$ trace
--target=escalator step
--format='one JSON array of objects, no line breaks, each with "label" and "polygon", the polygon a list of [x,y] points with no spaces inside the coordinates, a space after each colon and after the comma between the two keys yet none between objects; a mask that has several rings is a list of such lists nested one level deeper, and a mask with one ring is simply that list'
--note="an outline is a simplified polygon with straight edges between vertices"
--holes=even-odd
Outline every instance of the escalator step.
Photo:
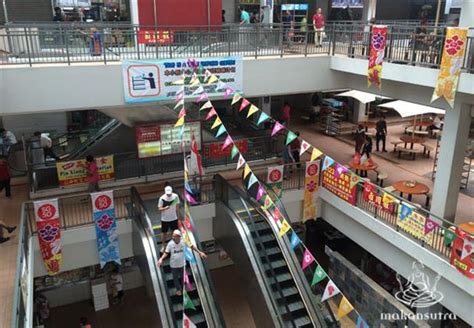
[{"label": "escalator step", "polygon": [[257,249],[261,257],[265,255],[270,256],[268,257],[278,255],[283,256],[279,247],[270,247],[266,248],[263,250],[261,250],[261,248],[259,244],[257,244]]},{"label": "escalator step", "polygon": [[295,302],[288,302],[287,301],[286,306],[282,304],[279,304],[280,313],[284,313],[288,314],[286,308],[288,307],[293,316],[293,319],[296,315],[297,316],[298,311],[304,310],[306,313],[306,310],[304,305],[301,301],[297,301]]},{"label": "escalator step", "polygon": [[280,259],[280,260],[273,261],[269,263],[265,263],[264,266],[265,270],[268,271],[271,269],[275,270],[277,269],[286,268],[288,273],[288,267],[286,262],[284,259]]},{"label": "escalator step", "polygon": [[297,327],[312,327],[312,323],[309,317],[308,316],[304,316],[299,318],[293,321]]},{"label": "escalator step", "polygon": [[260,237],[259,241],[263,243],[267,243],[273,241],[275,241],[275,236],[273,234],[270,234],[261,236]]},{"label": "escalator step", "polygon": [[256,222],[254,223],[247,223],[248,226],[250,231],[252,232],[258,230],[256,231],[269,230],[271,231],[271,227],[269,226],[267,222],[262,222],[256,223]]}]

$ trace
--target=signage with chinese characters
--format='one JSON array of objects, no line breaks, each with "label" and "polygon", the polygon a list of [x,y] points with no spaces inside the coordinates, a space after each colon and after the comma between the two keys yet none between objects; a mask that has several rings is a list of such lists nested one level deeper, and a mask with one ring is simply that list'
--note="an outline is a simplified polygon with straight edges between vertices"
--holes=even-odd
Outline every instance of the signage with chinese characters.
[{"label": "signage with chinese characters", "polygon": [[[227,147],[227,148],[223,150],[222,148],[224,143],[223,142],[219,143],[206,144],[204,148],[204,157],[207,158],[214,159],[218,159],[224,157],[229,157],[231,153],[232,147]],[[241,153],[244,154],[247,152],[248,148],[248,140],[246,139],[243,139],[239,140],[233,141],[238,148]]]},{"label": "signage with chinese characters", "polygon": [[[86,161],[83,159],[78,160],[63,162],[57,162],[56,166],[59,183],[59,185],[63,187],[66,186],[88,183],[88,179],[86,167]],[[113,179],[114,177],[114,168],[113,155],[112,155],[95,158],[99,175],[99,178],[101,181]]]},{"label": "signage with chinese characters", "polygon": [[431,244],[433,233],[425,234],[425,225],[426,217],[414,211],[411,211],[407,214],[403,214],[402,211],[403,206],[399,206],[399,211],[397,221],[397,226],[404,231],[415,237],[420,240],[424,240],[426,243]]},{"label": "signage with chinese characters", "polygon": [[323,171],[322,176],[322,186],[336,195],[341,198],[354,205],[356,201],[356,185],[352,186],[350,181],[351,177],[350,174],[342,173],[336,178],[336,172],[335,167],[331,166]]},{"label": "signage with chinese characters", "polygon": [[161,154],[161,141],[160,124],[149,124],[137,126],[135,131],[136,136],[136,140],[139,158],[145,158],[150,157],[157,156]]},{"label": "signage with chinese characters", "polygon": [[285,166],[282,165],[278,166],[268,167],[267,178],[267,182],[268,184],[279,198],[282,194],[282,190],[283,174],[284,167]]},{"label": "signage with chinese characters", "polygon": [[303,220],[314,219],[316,218],[315,193],[319,188],[319,175],[320,161],[318,160],[316,161],[310,161],[306,162],[305,179],[304,202],[303,216]]},{"label": "signage with chinese characters", "polygon": [[138,33],[138,44],[155,45],[166,45],[174,43],[174,31],[164,30],[142,29],[140,29]]}]

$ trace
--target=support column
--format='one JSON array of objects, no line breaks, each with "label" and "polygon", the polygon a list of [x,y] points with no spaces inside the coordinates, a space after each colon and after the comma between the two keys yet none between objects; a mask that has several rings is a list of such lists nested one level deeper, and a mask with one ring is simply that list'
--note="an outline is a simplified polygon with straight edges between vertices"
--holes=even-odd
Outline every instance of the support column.
[{"label": "support column", "polygon": [[273,13],[274,1],[272,0],[260,0],[260,6],[261,10],[263,8],[262,12],[264,17],[263,22],[265,24],[272,24],[273,22]]},{"label": "support column", "polygon": [[139,21],[138,6],[138,1],[130,1],[130,9],[131,23],[134,25],[139,25]]},{"label": "support column", "polygon": [[459,24],[460,27],[472,27],[474,24],[474,1],[470,0],[463,0],[461,10]]},{"label": "support column", "polygon": [[364,0],[363,3],[364,7],[363,10],[362,21],[363,23],[367,23],[369,22],[371,18],[375,18],[376,16],[376,10],[377,0]]},{"label": "support column", "polygon": [[438,160],[433,193],[433,198],[431,204],[431,212],[435,215],[454,222],[460,186],[462,168],[464,161],[466,146],[471,119],[471,111],[472,105],[466,104],[455,103],[455,108],[446,110]]}]

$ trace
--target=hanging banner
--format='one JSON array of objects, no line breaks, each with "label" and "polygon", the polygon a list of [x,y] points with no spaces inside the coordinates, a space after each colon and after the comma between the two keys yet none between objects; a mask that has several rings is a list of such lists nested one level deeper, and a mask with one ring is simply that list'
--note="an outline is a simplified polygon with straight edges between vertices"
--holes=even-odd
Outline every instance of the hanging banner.
[{"label": "hanging banner", "polygon": [[107,262],[114,262],[121,264],[118,241],[115,214],[113,191],[107,191],[103,192],[91,193],[92,206],[93,210],[93,215],[96,227],[97,244],[100,264],[101,268],[103,268]]},{"label": "hanging banner", "polygon": [[[203,157],[215,159],[219,159],[223,157],[229,157],[232,151],[232,147],[228,147],[222,150],[224,142],[217,142],[219,143],[205,144],[203,146]],[[233,140],[238,149],[240,153],[245,154],[248,150],[248,139],[243,139],[239,140]]]},{"label": "hanging banner", "polygon": [[283,172],[284,167],[285,166],[282,165],[278,166],[268,167],[267,178],[267,183],[272,189],[278,197],[281,197],[282,195]]},{"label": "hanging banner", "polygon": [[375,185],[367,181],[364,184],[363,195],[363,199],[367,202],[376,207],[386,212],[391,214],[395,214],[395,206],[398,201],[390,195],[385,193],[383,196],[378,194]]},{"label": "hanging banner", "polygon": [[[161,60],[140,60],[122,61],[122,67],[123,85],[125,102],[129,103],[146,102],[169,100],[175,100],[178,91],[184,87],[184,96],[189,97],[198,98],[201,93],[207,93],[207,97],[223,97],[226,93],[226,88],[230,88],[234,91],[241,92],[243,88],[242,65],[242,57],[219,57],[217,58],[203,58],[190,60],[182,58]],[[218,83],[217,79],[212,83],[206,82],[205,71],[207,70],[218,77],[222,83]],[[197,74],[197,78],[191,79],[195,67],[200,66],[204,68],[201,73]],[[178,85],[173,83],[181,78],[183,74],[187,77],[183,85]],[[194,93],[201,88],[202,92]]]},{"label": "hanging banner", "polygon": [[454,107],[455,95],[466,49],[467,36],[468,30],[467,28],[452,27],[447,27],[447,29],[439,72],[431,102],[443,96],[451,107],[452,109]]},{"label": "hanging banner", "polygon": [[319,188],[319,176],[320,160],[316,161],[310,161],[306,162],[305,179],[304,199],[303,218],[303,222],[309,219],[316,219],[316,214],[315,193]]},{"label": "hanging banner", "polygon": [[36,221],[39,244],[44,264],[48,275],[52,276],[59,273],[62,259],[62,248],[58,201],[57,199],[53,199],[49,200],[39,201],[34,202],[35,221]]},{"label": "hanging banner", "polygon": [[373,25],[372,29],[370,45],[369,61],[368,70],[368,87],[370,88],[372,84],[373,84],[379,88],[381,88],[382,67],[386,43],[387,33],[387,26],[383,25]]},{"label": "hanging banner", "polygon": [[405,206],[399,206],[398,211],[397,226],[401,228],[404,231],[408,233],[418,239],[424,241],[429,244],[431,244],[433,234],[431,233],[425,235],[425,226],[426,218],[422,215],[414,211],[406,212],[402,212],[402,208]]},{"label": "hanging banner", "polygon": [[148,45],[168,45],[174,43],[174,31],[168,30],[158,30],[152,29],[140,28],[138,32],[138,43]]},{"label": "hanging banner", "polygon": [[349,173],[342,173],[336,178],[337,173],[334,166],[329,166],[323,171],[322,176],[322,186],[344,200],[348,202],[353,205],[355,205],[356,199],[356,188],[357,184],[351,184],[351,177]]},{"label": "hanging banner", "polygon": [[[88,183],[88,179],[86,167],[86,161],[83,159],[78,160],[63,162],[57,162],[56,165],[57,173],[59,184],[62,187],[80,184]],[[99,179],[102,181],[114,179],[114,166],[113,155],[112,155],[95,158],[99,175]]]}]

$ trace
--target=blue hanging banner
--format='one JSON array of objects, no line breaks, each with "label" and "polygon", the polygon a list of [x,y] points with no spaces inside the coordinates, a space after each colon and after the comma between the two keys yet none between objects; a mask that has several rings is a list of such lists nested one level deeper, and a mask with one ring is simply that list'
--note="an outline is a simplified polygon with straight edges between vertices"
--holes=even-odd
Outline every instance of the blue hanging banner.
[{"label": "blue hanging banner", "polygon": [[116,221],[115,218],[115,213],[113,191],[107,191],[103,192],[91,193],[93,213],[96,229],[97,244],[100,264],[102,269],[108,262],[116,262],[117,264],[121,264],[118,241]]}]

